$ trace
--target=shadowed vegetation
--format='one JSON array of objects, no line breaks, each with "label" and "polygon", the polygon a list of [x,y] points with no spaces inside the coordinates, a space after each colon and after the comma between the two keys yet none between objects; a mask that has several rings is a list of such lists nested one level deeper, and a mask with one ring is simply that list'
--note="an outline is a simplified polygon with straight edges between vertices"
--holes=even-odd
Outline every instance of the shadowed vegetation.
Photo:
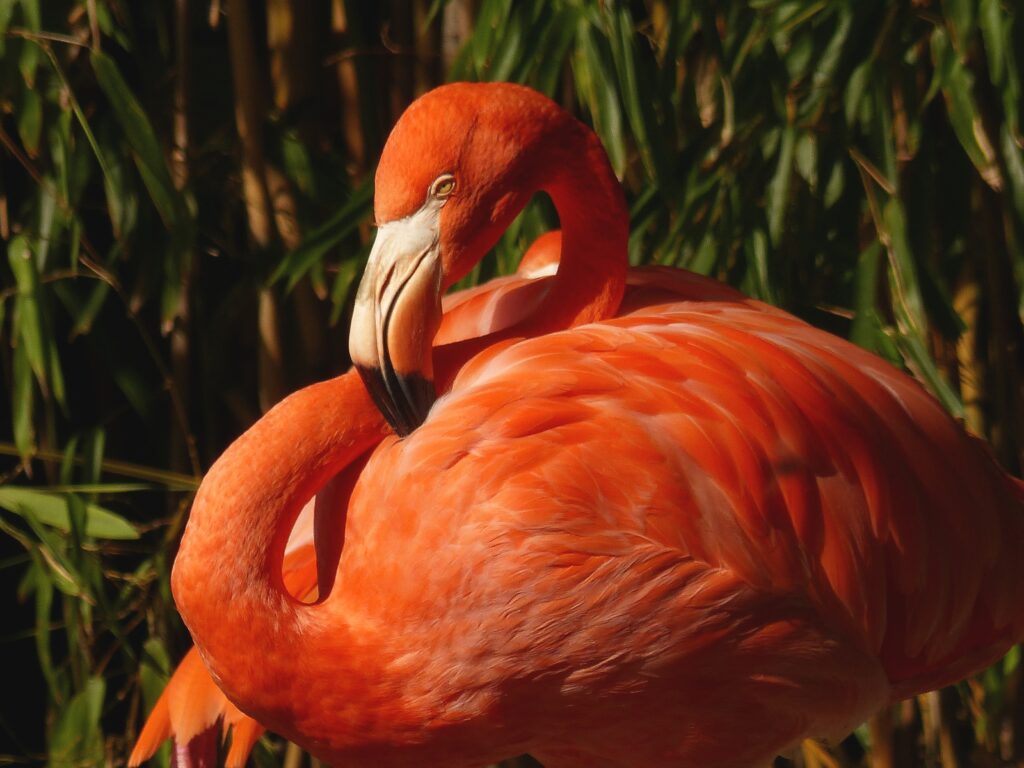
[{"label": "shadowed vegetation", "polygon": [[[177,539],[202,473],[231,440],[286,392],[347,368],[345,335],[352,294],[372,238],[372,171],[390,126],[412,98],[446,79],[516,80],[546,92],[598,130],[627,192],[632,217],[631,262],[669,264],[714,275],[906,367],[1018,476],[1024,460],[1024,9],[1016,0],[748,0],[734,3],[570,0],[393,0],[376,4],[346,0],[177,0],[161,4],[113,0],[0,0],[0,293],[0,572],[5,596],[1,651],[9,666],[36,677],[33,687],[6,691],[0,711],[0,763],[68,765],[120,764],[188,636],[174,612],[167,581]],[[982,676],[881,713],[839,746],[806,743],[794,759],[806,766],[1010,765],[1024,761],[1024,669],[1017,650]],[[529,242],[557,222],[549,202],[536,199],[473,274],[472,281],[510,271]],[[299,765],[305,757],[268,736],[254,754],[258,765]]]}]

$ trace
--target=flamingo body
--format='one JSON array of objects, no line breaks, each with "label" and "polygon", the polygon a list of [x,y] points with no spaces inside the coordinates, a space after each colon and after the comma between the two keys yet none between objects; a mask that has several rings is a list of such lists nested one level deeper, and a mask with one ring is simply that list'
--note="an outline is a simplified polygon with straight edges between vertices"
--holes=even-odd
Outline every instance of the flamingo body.
[{"label": "flamingo body", "polygon": [[671,273],[680,294],[672,304],[628,310],[652,283],[665,292],[667,274],[644,270],[621,318],[500,347],[470,362],[423,427],[405,440],[385,439],[355,486],[340,574],[338,617],[373,617],[377,648],[394,648],[392,689],[418,724],[465,718],[513,751],[531,751],[547,765],[752,765],[809,733],[843,735],[888,701],[946,684],[998,658],[1024,630],[1021,571],[1016,560],[1024,539],[1024,510],[1012,483],[915,382],[869,354],[776,310],[738,297],[701,299],[727,293],[714,283]]},{"label": "flamingo body", "polygon": [[[173,592],[215,682],[242,711],[333,764],[478,766],[528,751],[549,767],[694,765],[727,768],[760,765],[807,734],[841,736],[887,702],[957,680],[998,658],[1024,635],[1024,485],[1009,476],[912,379],[862,350],[707,278],[653,267],[580,278],[584,254],[605,246],[596,263],[624,257],[622,230],[612,227],[608,245],[582,231],[581,204],[566,204],[564,178],[551,185],[566,234],[538,245],[522,275],[446,300],[442,318],[433,314],[438,291],[491,237],[436,235],[447,219],[464,229],[482,215],[446,180],[474,181],[504,201],[499,184],[459,170],[446,165],[414,173],[383,197],[400,215],[381,243],[414,245],[413,258],[376,252],[357,314],[367,323],[352,350],[363,369],[299,391],[278,405],[227,450],[202,483],[175,567]],[[486,128],[485,95],[505,102],[497,124],[529,106],[592,153],[592,138],[521,87],[491,85],[440,89],[429,103],[464,108]],[[299,603],[284,587],[280,568],[289,531],[303,504],[318,491],[316,549],[321,589],[316,604]],[[590,178],[607,205],[625,215],[609,170],[598,165]],[[417,425],[424,390],[405,386],[422,372],[432,374],[441,396]],[[422,105],[395,135],[433,142],[430,131],[415,129],[429,112]],[[390,435],[375,403],[405,430],[407,438]],[[501,171],[530,178],[508,151]]]}]

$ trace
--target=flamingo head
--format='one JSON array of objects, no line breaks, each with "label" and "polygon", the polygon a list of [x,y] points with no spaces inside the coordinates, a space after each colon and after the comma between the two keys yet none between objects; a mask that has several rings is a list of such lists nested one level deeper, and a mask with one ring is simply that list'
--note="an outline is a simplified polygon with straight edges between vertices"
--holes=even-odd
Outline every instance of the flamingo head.
[{"label": "flamingo head", "polygon": [[484,256],[537,189],[543,188],[553,160],[550,149],[556,144],[546,140],[553,129],[575,122],[546,97],[527,88],[507,83],[455,83],[435,89],[414,102],[397,122],[385,146],[375,176],[375,216],[378,229],[354,305],[349,344],[351,358],[380,410],[398,434],[404,437],[424,421],[434,401],[432,341],[441,321],[441,298],[445,290],[462,277]]}]

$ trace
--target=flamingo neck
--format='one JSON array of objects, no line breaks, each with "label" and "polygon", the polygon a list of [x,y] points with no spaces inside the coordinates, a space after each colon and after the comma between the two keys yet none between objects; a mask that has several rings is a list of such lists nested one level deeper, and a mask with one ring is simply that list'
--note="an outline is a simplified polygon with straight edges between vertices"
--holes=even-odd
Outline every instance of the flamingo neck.
[{"label": "flamingo neck", "polygon": [[622,188],[608,162],[606,154],[598,138],[589,128],[570,118],[561,124],[538,154],[535,169],[534,188],[550,195],[558,213],[562,235],[562,248],[557,272],[546,295],[536,311],[519,323],[487,335],[438,347],[434,353],[435,380],[440,394],[447,390],[457,371],[474,355],[496,343],[507,339],[532,337],[615,316],[624,294],[628,264],[629,215]]},{"label": "flamingo neck", "polygon": [[[305,388],[279,403],[225,451],[208,473],[196,497],[171,578],[176,605],[215,680],[231,699],[268,726],[287,718],[277,697],[291,686],[318,639],[319,606],[302,604],[286,592],[280,570],[288,535],[302,506],[323,484],[379,441],[388,430],[355,373]],[[345,628],[332,625],[333,641],[336,645]]]},{"label": "flamingo neck", "polygon": [[606,154],[596,135],[588,128],[573,119],[542,160],[544,166],[551,169],[541,181],[540,188],[549,194],[558,212],[562,234],[562,249],[557,273],[547,297],[537,312],[522,324],[523,335],[535,335],[612,317],[617,311],[624,292],[628,262],[629,216],[622,189],[608,162]]}]

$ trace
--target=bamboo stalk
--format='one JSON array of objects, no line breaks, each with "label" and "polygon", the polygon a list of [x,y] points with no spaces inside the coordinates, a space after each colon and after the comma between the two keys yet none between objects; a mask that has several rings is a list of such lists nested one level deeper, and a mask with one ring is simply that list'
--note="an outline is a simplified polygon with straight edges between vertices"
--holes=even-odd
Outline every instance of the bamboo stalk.
[{"label": "bamboo stalk", "polygon": [[872,749],[870,755],[870,768],[896,768],[894,740],[894,731],[891,711],[888,707],[873,716],[869,722]]},{"label": "bamboo stalk", "polygon": [[281,768],[300,768],[303,755],[302,749],[295,744],[289,742],[286,747],[285,754]]},{"label": "bamboo stalk", "polygon": [[414,95],[419,96],[437,85],[441,80],[439,47],[440,27],[437,23],[427,24],[431,3],[426,0],[413,0],[413,44],[415,52],[414,85]]},{"label": "bamboo stalk", "polygon": [[[173,102],[173,143],[170,166],[173,183],[178,191],[184,190],[189,180],[188,148],[189,144],[189,127],[188,114],[190,70],[189,0],[175,0],[175,72]],[[170,374],[176,390],[180,393],[181,407],[187,418],[190,411],[191,351],[191,311],[192,269],[196,264],[180,264],[180,287],[174,321],[170,333]],[[171,414],[169,455],[171,468],[181,472],[190,466],[189,445],[190,437],[179,430],[173,428],[175,416]]]},{"label": "bamboo stalk", "polygon": [[229,18],[228,33],[235,101],[235,120],[242,153],[242,166],[243,196],[246,207],[250,237],[260,249],[269,248],[275,236],[270,196],[265,184],[265,161],[262,124],[265,111],[261,97],[264,90],[257,72],[257,62],[252,35],[248,4],[243,0],[229,0],[227,5]]},{"label": "bamboo stalk", "polygon": [[[294,111],[307,99],[317,78],[317,66],[313,50],[313,17],[310,6],[303,4],[293,5],[281,0],[272,0],[268,7],[267,40],[271,55],[270,77],[276,107],[283,111]],[[326,348],[325,331],[327,319],[308,277],[304,277],[291,292],[288,298],[287,314],[297,328],[297,337],[292,345],[299,347],[300,353],[288,366],[293,378],[304,383],[326,373],[322,364]],[[299,206],[291,182],[279,168],[268,162],[266,166],[267,182],[274,214],[275,225],[286,250],[295,250],[303,240],[298,212]],[[299,125],[299,133],[309,141],[313,129]]]},{"label": "bamboo stalk", "polygon": [[933,693],[938,700],[939,722],[939,755],[942,768],[959,768],[961,763],[957,752],[953,729],[953,725],[956,721],[956,712],[958,701],[958,695],[955,688],[949,687]]},{"label": "bamboo stalk", "polygon": [[415,41],[414,14],[409,12],[408,0],[389,0],[389,17],[384,27],[385,35],[384,39],[385,47],[393,54],[386,57],[387,64],[389,108],[391,122],[395,122],[414,97],[414,70],[418,62],[417,56],[405,55],[414,49]]},{"label": "bamboo stalk", "polygon": [[474,14],[471,0],[450,0],[444,6],[442,13],[441,56],[444,77],[451,68],[457,55],[472,32]]},{"label": "bamboo stalk", "polygon": [[953,299],[953,306],[964,325],[964,331],[957,340],[956,349],[961,399],[963,403],[966,423],[969,430],[980,437],[987,433],[985,412],[986,398],[985,368],[978,357],[981,290],[971,262],[967,261]]},{"label": "bamboo stalk", "polygon": [[[360,105],[359,82],[356,71],[356,65],[353,57],[343,56],[334,64],[339,87],[342,134],[344,140],[349,172],[354,181],[358,182],[366,171],[366,144],[359,112]],[[343,0],[333,0],[331,26],[335,37],[345,46],[350,44],[349,21]]]},{"label": "bamboo stalk", "polygon": [[[249,234],[258,249],[267,250],[273,245],[277,235],[270,194],[266,181],[266,160],[264,155],[262,122],[265,110],[261,97],[265,85],[259,77],[248,5],[246,0],[228,0],[228,33],[235,101],[236,127],[242,151],[242,190],[246,208]],[[258,294],[259,373],[259,402],[265,412],[287,392],[283,371],[282,345],[278,320],[278,300],[270,289],[264,288]]]}]

